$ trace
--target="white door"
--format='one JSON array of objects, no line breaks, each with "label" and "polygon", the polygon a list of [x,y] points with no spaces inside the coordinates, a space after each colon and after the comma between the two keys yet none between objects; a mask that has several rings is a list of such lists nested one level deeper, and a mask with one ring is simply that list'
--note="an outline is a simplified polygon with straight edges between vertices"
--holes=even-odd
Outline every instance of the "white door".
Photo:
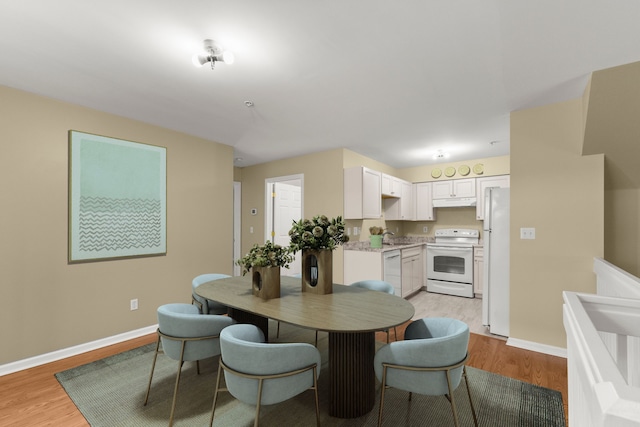
[{"label": "white door", "polygon": [[[271,187],[268,191],[268,198],[271,202],[267,217],[267,226],[265,229],[267,233],[266,239],[282,246],[287,246],[291,243],[288,233],[291,228],[293,220],[297,221],[302,218],[302,179],[289,179],[281,181],[275,181],[268,183],[267,187]],[[301,273],[301,264],[300,260],[301,254],[297,252],[295,261],[291,264],[289,269],[281,271],[283,275],[293,275]]]}]

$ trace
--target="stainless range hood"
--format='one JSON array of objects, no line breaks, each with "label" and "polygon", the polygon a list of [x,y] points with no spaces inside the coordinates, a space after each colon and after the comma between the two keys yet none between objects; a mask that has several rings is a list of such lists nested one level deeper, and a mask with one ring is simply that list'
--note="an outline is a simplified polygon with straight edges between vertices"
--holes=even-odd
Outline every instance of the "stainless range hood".
[{"label": "stainless range hood", "polygon": [[433,199],[433,207],[467,207],[476,206],[476,198],[448,198],[444,199]]}]

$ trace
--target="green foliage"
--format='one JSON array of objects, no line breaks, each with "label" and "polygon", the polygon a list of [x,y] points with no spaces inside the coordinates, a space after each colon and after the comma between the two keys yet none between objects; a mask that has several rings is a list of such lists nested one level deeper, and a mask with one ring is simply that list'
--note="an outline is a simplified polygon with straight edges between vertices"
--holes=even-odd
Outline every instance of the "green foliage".
[{"label": "green foliage", "polygon": [[326,249],[333,250],[338,246],[346,242],[350,239],[344,232],[345,225],[341,215],[330,220],[324,215],[318,215],[310,219],[301,219],[299,222],[293,221],[292,227],[289,232],[291,242],[290,246],[292,253],[305,249],[315,249],[313,250]]},{"label": "green foliage", "polygon": [[275,245],[270,241],[266,241],[264,245],[262,246],[255,244],[249,252],[242,258],[237,261],[236,264],[242,267],[242,275],[244,276],[253,267],[281,267],[288,268],[294,258],[290,247],[283,247],[279,245]]}]

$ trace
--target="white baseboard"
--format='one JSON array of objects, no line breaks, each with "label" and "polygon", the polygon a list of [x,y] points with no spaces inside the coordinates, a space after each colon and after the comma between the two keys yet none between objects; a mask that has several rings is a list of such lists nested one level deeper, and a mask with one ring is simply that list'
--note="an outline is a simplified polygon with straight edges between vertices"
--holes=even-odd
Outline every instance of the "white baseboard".
[{"label": "white baseboard", "polygon": [[143,328],[86,343],[52,352],[13,362],[4,365],[0,365],[0,376],[31,368],[94,350],[156,332],[158,324]]},{"label": "white baseboard", "polygon": [[535,342],[529,341],[513,338],[507,338],[507,345],[528,350],[551,355],[559,357],[567,358],[567,349],[548,345]]}]

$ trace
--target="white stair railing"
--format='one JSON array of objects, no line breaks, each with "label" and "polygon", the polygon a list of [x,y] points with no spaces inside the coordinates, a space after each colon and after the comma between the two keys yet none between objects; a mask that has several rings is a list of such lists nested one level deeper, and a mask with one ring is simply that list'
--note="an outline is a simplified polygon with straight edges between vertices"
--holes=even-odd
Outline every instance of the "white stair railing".
[{"label": "white stair railing", "polygon": [[563,312],[564,323],[567,334],[567,348],[569,424],[573,426],[615,427],[640,426],[640,280],[603,260],[595,259],[594,270],[598,277],[598,295],[563,292],[564,303]]},{"label": "white stair railing", "polygon": [[[634,276],[612,264],[597,257],[594,261],[594,271],[597,276],[597,295],[626,298],[640,299],[640,278]],[[609,351],[629,384],[640,388],[640,336],[621,336],[617,334],[601,331],[600,336]]]}]

